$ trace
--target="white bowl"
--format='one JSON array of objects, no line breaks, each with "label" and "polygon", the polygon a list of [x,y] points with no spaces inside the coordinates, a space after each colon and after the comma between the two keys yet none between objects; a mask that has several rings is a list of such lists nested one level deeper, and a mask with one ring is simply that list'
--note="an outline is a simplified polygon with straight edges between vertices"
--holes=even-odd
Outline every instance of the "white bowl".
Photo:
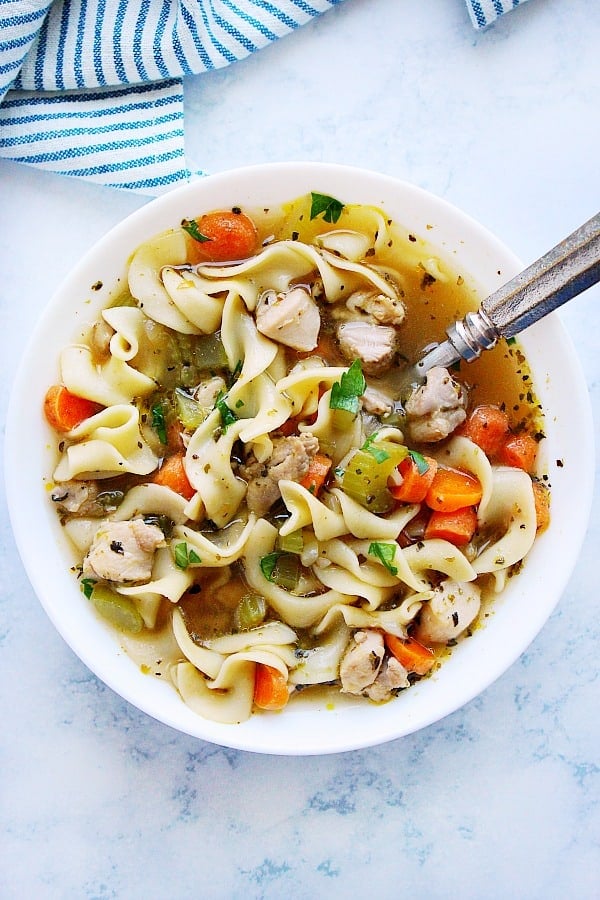
[{"label": "white bowl", "polygon": [[[586,528],[593,477],[593,444],[589,398],[575,352],[558,318],[553,315],[530,329],[522,339],[546,416],[544,445],[552,490],[552,524],[537,540],[519,576],[511,580],[484,628],[459,645],[436,674],[420,682],[388,704],[378,706],[362,701],[336,701],[333,705],[301,696],[281,714],[255,715],[241,725],[225,725],[201,719],[182,703],[174,688],[146,675],[121,649],[116,635],[101,623],[82,595],[70,569],[73,560],[42,480],[52,472],[52,458],[40,406],[47,387],[56,380],[58,351],[72,339],[78,316],[86,319],[106,302],[108,292],[122,275],[130,252],[146,238],[178,223],[193,211],[239,206],[253,208],[273,205],[315,190],[350,202],[379,205],[398,222],[429,241],[457,268],[467,271],[484,292],[490,292],[522,268],[519,260],[484,228],[447,203],[411,185],[371,172],[330,164],[282,163],[251,167],[214,175],[176,190],[152,202],[119,224],[86,255],[51,300],[31,339],[14,384],[6,429],[7,496],[15,538],[31,583],[52,622],[81,660],[114,691],[149,715],[185,733],[222,745],[270,754],[326,754],[374,745],[412,733],[455,711],[485,689],[519,657],[542,628],[559,599],[577,559]],[[23,408],[40,409],[40,416],[21,416]]]}]

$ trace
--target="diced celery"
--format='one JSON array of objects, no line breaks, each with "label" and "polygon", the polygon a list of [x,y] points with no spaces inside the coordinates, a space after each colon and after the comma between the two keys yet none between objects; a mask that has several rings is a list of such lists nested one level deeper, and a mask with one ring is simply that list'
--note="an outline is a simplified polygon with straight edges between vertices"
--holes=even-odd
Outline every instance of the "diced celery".
[{"label": "diced celery", "polygon": [[348,462],[342,480],[342,488],[350,496],[370,511],[376,513],[386,513],[393,505],[393,499],[387,488],[388,478],[396,467],[408,454],[408,450],[404,445],[383,440],[370,442],[355,452]]},{"label": "diced celery", "polygon": [[219,332],[207,335],[200,335],[193,338],[193,363],[198,370],[205,370],[209,369],[214,370],[228,368],[228,359]]},{"label": "diced celery", "polygon": [[261,595],[254,593],[247,593],[240,600],[234,612],[234,626],[239,631],[246,631],[258,626],[263,623],[266,613],[266,601]]},{"label": "diced celery", "polygon": [[278,549],[284,552],[295,554],[301,554],[304,548],[304,544],[303,535],[301,529],[298,529],[285,536],[279,535],[277,542]]},{"label": "diced celery", "polygon": [[276,562],[271,580],[278,585],[289,591],[294,590],[298,585],[300,574],[300,562],[298,556],[292,553],[282,553],[279,557]]},{"label": "diced celery", "polygon": [[184,391],[176,389],[174,393],[177,417],[187,430],[194,430],[204,421],[209,412],[192,397]]},{"label": "diced celery", "polygon": [[95,584],[91,594],[91,600],[99,614],[119,630],[130,633],[139,633],[143,627],[143,618],[131,600],[115,592],[106,585],[102,584]]}]

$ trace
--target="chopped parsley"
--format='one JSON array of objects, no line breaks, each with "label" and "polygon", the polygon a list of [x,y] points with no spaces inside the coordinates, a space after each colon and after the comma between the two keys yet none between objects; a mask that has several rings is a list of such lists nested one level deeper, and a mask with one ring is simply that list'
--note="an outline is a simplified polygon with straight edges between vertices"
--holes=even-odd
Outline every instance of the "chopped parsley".
[{"label": "chopped parsley", "polygon": [[221,422],[224,433],[230,425],[231,425],[239,419],[238,415],[226,404],[224,396],[217,398],[215,406],[219,411],[221,418]]},{"label": "chopped parsley", "polygon": [[273,574],[278,561],[282,553],[275,551],[266,555],[260,559],[260,566],[262,573],[267,580],[273,581]]},{"label": "chopped parsley", "polygon": [[187,569],[188,566],[193,563],[200,563],[201,559],[196,551],[188,546],[185,541],[174,546],[174,557],[176,566],[181,569]]},{"label": "chopped parsley", "polygon": [[426,459],[422,454],[415,450],[408,450],[409,455],[415,464],[419,475],[425,474],[429,469],[429,465]]},{"label": "chopped parsley", "polygon": [[183,219],[181,223],[181,227],[195,240],[201,243],[213,240],[200,232],[197,221],[193,219]]},{"label": "chopped parsley", "polygon": [[395,576],[398,574],[398,569],[393,563],[395,557],[397,545],[394,543],[372,542],[368,549],[368,554],[378,559],[390,573]]},{"label": "chopped parsley", "polygon": [[359,399],[364,393],[366,389],[366,381],[362,372],[360,360],[356,359],[345,373],[342,374],[339,382],[336,382],[332,385],[329,405],[331,409],[338,409],[345,410],[354,414],[357,414],[359,410]]},{"label": "chopped parsley", "polygon": [[162,445],[166,445],[168,442],[165,416],[163,406],[161,402],[157,402],[151,406],[151,426],[156,433]]},{"label": "chopped parsley", "polygon": [[81,591],[82,591],[87,599],[90,599],[95,585],[96,585],[96,580],[89,578],[83,578],[80,582]]},{"label": "chopped parsley", "polygon": [[390,454],[385,450],[377,446],[375,442],[377,432],[373,432],[366,440],[361,449],[367,452],[373,456],[377,463],[380,463],[384,462],[390,458]]},{"label": "chopped parsley", "polygon": [[310,219],[313,220],[322,214],[324,222],[335,224],[339,219],[344,208],[344,204],[338,200],[330,196],[314,192],[311,192],[311,202]]}]

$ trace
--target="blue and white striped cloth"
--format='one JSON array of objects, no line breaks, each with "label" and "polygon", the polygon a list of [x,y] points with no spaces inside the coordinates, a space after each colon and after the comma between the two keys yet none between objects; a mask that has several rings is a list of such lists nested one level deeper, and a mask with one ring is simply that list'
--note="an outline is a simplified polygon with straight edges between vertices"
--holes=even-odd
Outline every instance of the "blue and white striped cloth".
[{"label": "blue and white striped cloth", "polygon": [[[0,156],[63,174],[83,177],[105,185],[156,194],[191,177],[185,162],[183,115],[183,76],[218,68],[243,58],[336,5],[343,0],[0,0]],[[518,4],[519,0],[466,0],[474,26],[481,28]]]}]

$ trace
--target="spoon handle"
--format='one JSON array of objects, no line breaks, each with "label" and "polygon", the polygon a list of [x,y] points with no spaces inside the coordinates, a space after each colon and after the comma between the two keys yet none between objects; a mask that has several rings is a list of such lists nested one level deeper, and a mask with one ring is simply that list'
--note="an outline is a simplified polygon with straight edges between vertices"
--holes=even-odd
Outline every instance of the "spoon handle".
[{"label": "spoon handle", "polygon": [[454,323],[447,329],[448,339],[430,351],[414,367],[420,377],[435,365],[447,366],[462,358],[469,362],[477,358],[483,350],[492,348],[500,337],[510,338],[556,309],[600,280],[600,212],[547,253],[485,299],[477,312],[467,314],[463,320]]},{"label": "spoon handle", "polygon": [[501,337],[512,337],[562,305],[600,280],[600,212],[518,275],[485,299],[480,305]]}]

